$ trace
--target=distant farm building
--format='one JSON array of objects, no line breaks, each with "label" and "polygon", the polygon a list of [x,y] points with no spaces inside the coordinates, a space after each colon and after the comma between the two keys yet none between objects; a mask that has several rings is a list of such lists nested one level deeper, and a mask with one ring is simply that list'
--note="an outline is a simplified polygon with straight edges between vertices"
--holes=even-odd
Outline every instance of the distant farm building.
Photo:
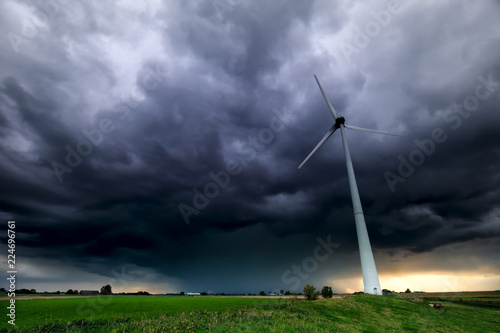
[{"label": "distant farm building", "polygon": [[198,292],[189,292],[184,295],[188,296],[198,296],[202,295]]},{"label": "distant farm building", "polygon": [[82,295],[98,295],[99,293],[99,291],[95,290],[81,290],[80,293]]}]

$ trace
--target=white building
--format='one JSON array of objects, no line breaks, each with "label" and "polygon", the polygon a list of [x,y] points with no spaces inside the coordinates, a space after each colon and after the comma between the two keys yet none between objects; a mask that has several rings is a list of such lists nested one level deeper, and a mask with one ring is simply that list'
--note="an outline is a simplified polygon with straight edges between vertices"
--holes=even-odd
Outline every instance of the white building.
[{"label": "white building", "polygon": [[184,295],[188,296],[198,296],[202,295],[198,292],[189,292]]}]

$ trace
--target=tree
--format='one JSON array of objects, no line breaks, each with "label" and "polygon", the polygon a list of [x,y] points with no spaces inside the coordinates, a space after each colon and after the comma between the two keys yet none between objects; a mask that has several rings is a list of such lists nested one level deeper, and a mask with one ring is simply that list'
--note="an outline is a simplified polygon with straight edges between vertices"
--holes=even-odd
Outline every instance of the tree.
[{"label": "tree", "polygon": [[319,294],[319,293],[314,286],[307,284],[304,287],[303,291],[307,300],[316,300]]},{"label": "tree", "polygon": [[180,294],[180,296],[185,296],[185,292],[181,291]]},{"label": "tree", "polygon": [[79,292],[79,291],[75,289],[74,291],[73,289],[73,294],[78,294]]},{"label": "tree", "polygon": [[112,289],[111,285],[107,284],[109,285],[102,286],[100,290],[100,294],[104,295],[108,295],[112,294]]},{"label": "tree", "polygon": [[263,291],[260,291],[259,295],[261,296],[265,296],[267,294]]},{"label": "tree", "polygon": [[73,294],[73,290],[72,289],[68,289],[70,290],[67,290],[66,294]]},{"label": "tree", "polygon": [[281,296],[282,295],[284,295],[284,291],[282,288],[280,291]]},{"label": "tree", "polygon": [[332,298],[333,294],[332,288],[328,286],[324,286],[322,289],[321,294],[323,298]]},{"label": "tree", "polygon": [[411,293],[411,291],[408,287],[407,290],[406,289],[405,293]]},{"label": "tree", "polygon": [[382,292],[385,296],[386,295],[395,294],[396,292],[392,290],[387,289],[383,289]]}]

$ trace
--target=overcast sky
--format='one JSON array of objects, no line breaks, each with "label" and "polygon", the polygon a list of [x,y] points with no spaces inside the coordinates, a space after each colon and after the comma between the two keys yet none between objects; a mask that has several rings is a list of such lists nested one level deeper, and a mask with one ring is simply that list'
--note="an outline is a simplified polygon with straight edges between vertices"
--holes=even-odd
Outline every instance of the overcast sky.
[{"label": "overcast sky", "polygon": [[18,287],[41,290],[98,289],[109,282],[115,291],[177,292],[182,291],[245,292],[302,289],[303,284],[330,285],[337,292],[363,290],[355,227],[340,134],[336,133],[300,171],[296,169],[334,121],[312,75],[317,75],[336,110],[352,125],[407,135],[396,137],[346,130],[382,288],[398,290],[500,290],[500,25],[500,4],[496,1],[369,1],[249,1],[245,0],[151,1],[48,1],[48,6],[31,1],[5,0],[0,3],[0,215],[5,237],[8,220],[16,220]]}]

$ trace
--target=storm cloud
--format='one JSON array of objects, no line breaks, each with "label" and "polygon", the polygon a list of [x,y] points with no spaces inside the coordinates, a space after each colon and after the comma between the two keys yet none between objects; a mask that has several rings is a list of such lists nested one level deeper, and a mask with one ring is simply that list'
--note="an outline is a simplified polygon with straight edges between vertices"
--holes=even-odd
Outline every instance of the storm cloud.
[{"label": "storm cloud", "polygon": [[101,286],[114,278],[114,290],[148,289],[155,292],[191,291],[242,292],[291,288],[283,274],[313,255],[320,236],[340,245],[300,279],[300,283],[331,284],[337,292],[358,287],[361,274],[354,221],[340,135],[334,135],[299,172],[297,167],[334,122],[312,75],[317,74],[329,99],[348,124],[402,134],[403,138],[351,131],[347,134],[370,237],[383,287],[391,288],[389,277],[415,274],[488,275],[476,288],[481,289],[499,281],[500,199],[500,51],[499,6],[496,1],[389,2],[327,1],[160,1],[103,3],[98,1],[52,1],[3,1],[0,5],[0,141],[0,215],[4,221],[16,220],[20,287],[52,290]]}]

